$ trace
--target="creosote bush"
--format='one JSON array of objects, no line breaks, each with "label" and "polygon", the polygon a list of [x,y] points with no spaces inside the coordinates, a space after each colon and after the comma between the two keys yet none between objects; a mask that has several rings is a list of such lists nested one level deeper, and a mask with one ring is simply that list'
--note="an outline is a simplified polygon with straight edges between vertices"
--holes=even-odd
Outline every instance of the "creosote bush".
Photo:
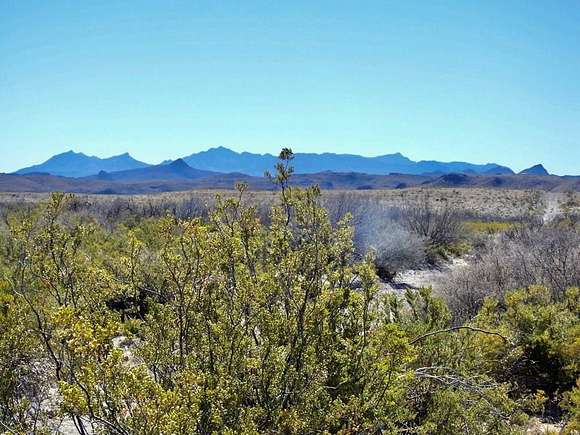
[{"label": "creosote bush", "polygon": [[[577,290],[569,290],[570,300],[555,302],[535,287],[518,291],[506,308],[490,299],[476,320],[453,327],[449,308],[428,289],[409,290],[403,298],[379,292],[373,257],[360,260],[354,255],[353,230],[347,217],[332,226],[317,188],[296,189],[289,186],[291,151],[285,149],[273,180],[279,188],[279,200],[272,208],[266,225],[254,206],[244,205],[245,185],[238,186],[238,197],[218,199],[207,219],[177,217],[173,214],[145,219],[130,226],[105,227],[67,210],[69,197],[56,193],[45,207],[23,218],[9,219],[9,232],[2,240],[0,303],[0,423],[7,431],[51,433],[62,419],[75,427],[78,433],[141,434],[240,433],[517,433],[523,430],[528,415],[539,413],[545,400],[555,400],[556,392],[536,390],[546,384],[526,383],[526,370],[521,368],[540,351],[559,357],[559,365],[533,365],[535,375],[555,384],[559,392],[570,389],[578,368],[574,353],[578,338]],[[573,417],[577,394],[573,389],[564,402]],[[505,361],[518,382],[501,377]],[[538,313],[534,304],[541,302],[547,311]],[[568,309],[564,319],[550,314]]]}]

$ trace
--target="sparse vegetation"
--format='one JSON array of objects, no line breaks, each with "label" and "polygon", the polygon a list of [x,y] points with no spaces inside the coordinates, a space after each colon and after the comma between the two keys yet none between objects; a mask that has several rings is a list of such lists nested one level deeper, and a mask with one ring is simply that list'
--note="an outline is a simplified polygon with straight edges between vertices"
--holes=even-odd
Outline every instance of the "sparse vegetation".
[{"label": "sparse vegetation", "polygon": [[523,226],[519,225],[489,240],[486,246],[476,253],[475,258],[471,265],[450,275],[442,285],[442,291],[457,319],[462,320],[475,316],[486,296],[502,296],[506,290],[525,287],[539,283],[550,290],[556,300],[561,300],[567,288],[580,286],[580,235],[575,229],[541,225]]},{"label": "sparse vegetation", "polygon": [[[52,433],[62,423],[81,433],[139,434],[188,433],[525,433],[531,417],[564,422],[570,434],[578,428],[578,390],[580,327],[579,236],[574,227],[522,219],[515,225],[496,214],[468,213],[434,197],[417,208],[415,192],[400,193],[392,203],[368,193],[323,193],[316,187],[301,189],[289,186],[291,151],[287,149],[273,179],[279,186],[278,194],[254,194],[244,185],[226,195],[155,197],[100,199],[53,194],[46,202],[29,207],[4,207],[0,271],[0,425],[9,433]],[[483,236],[473,264],[454,275],[440,294],[428,288],[408,289],[400,295],[383,291],[376,274],[388,281],[404,269],[425,267],[435,252],[457,253],[457,246],[467,245],[474,231]]]}]

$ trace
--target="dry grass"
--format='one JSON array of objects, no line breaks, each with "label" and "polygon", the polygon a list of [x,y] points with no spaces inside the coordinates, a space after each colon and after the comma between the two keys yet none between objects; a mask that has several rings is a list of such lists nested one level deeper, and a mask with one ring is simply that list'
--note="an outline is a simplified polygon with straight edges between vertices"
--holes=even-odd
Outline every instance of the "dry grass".
[{"label": "dry grass", "polygon": [[[560,199],[556,193],[540,193],[528,190],[489,189],[471,188],[406,188],[408,189],[376,190],[331,190],[323,191],[324,199],[331,200],[345,195],[377,202],[384,206],[396,206],[419,204],[428,201],[435,204],[447,205],[458,210],[477,216],[487,216],[503,219],[512,219],[526,214],[533,202],[539,198],[541,208],[549,203],[558,203]],[[106,195],[76,194],[77,201],[88,206],[111,203],[117,201],[128,201],[135,205],[146,206],[150,205],[154,207],[172,203],[182,203],[193,200],[209,206],[214,205],[216,193],[225,197],[237,195],[234,190],[191,190],[180,192],[172,192],[144,195]],[[49,193],[0,193],[0,207],[18,204],[39,202],[48,199]],[[245,194],[246,200],[251,203],[266,205],[276,199],[276,192],[268,191],[250,191]],[[577,199],[580,203],[580,193],[576,193]]]}]

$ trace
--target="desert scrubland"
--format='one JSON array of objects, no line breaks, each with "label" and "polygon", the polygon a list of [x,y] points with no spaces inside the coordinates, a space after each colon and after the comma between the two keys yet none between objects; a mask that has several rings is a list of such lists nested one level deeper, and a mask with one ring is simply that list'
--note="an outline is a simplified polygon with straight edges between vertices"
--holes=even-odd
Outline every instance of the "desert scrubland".
[{"label": "desert scrubland", "polygon": [[580,280],[579,194],[520,190],[425,188],[360,191],[324,191],[291,187],[281,166],[275,191],[250,191],[242,184],[237,190],[177,192],[153,195],[0,194],[0,423],[12,433],[308,433],[538,433],[579,430]]}]

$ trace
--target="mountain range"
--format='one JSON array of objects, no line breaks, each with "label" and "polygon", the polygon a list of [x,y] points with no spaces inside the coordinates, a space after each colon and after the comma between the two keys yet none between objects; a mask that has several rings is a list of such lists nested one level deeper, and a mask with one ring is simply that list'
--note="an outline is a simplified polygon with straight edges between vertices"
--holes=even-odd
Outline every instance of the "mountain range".
[{"label": "mountain range", "polygon": [[94,156],[88,156],[83,153],[77,153],[71,150],[54,156],[40,164],[20,169],[14,173],[19,174],[46,173],[46,174],[69,177],[82,177],[96,174],[102,171],[110,172],[149,167],[151,165],[139,161],[135,159],[127,153],[107,158],[101,158]]},{"label": "mountain range", "polygon": [[[44,163],[19,170],[12,174],[0,174],[0,192],[38,192],[61,191],[85,193],[118,194],[148,193],[194,189],[231,189],[238,181],[245,181],[252,189],[273,189],[272,183],[262,175],[265,170],[272,170],[278,159],[269,154],[237,153],[220,146],[172,161],[168,160],[156,165],[140,162],[127,153],[103,159],[71,151],[53,156]],[[536,165],[516,174],[509,168],[493,163],[482,165],[461,162],[413,161],[398,153],[374,157],[363,157],[358,155],[297,153],[292,163],[297,169],[291,180],[293,185],[304,186],[316,184],[325,189],[364,189],[403,188],[416,186],[431,187],[470,187],[559,190],[580,190],[580,177],[550,175],[542,165]]]},{"label": "mountain range", "polygon": [[[305,174],[316,173],[325,171],[342,172],[356,172],[379,175],[385,175],[393,173],[412,174],[424,174],[460,172],[497,174],[514,173],[510,168],[493,163],[483,164],[475,164],[463,162],[414,161],[398,153],[369,157],[351,154],[319,153],[295,153],[293,163],[297,172]],[[193,167],[202,168],[218,172],[240,172],[248,175],[261,176],[267,170],[271,170],[277,161],[277,156],[270,154],[257,154],[245,152],[239,153],[224,147],[218,147],[183,157],[184,162]]]},{"label": "mountain range", "polygon": [[[389,154],[373,157],[365,157],[360,155],[327,153],[318,154],[312,153],[295,153],[293,163],[298,173],[311,174],[325,171],[340,172],[355,172],[378,175],[385,175],[393,173],[420,175],[419,174],[469,173],[478,174],[514,174],[510,168],[495,163],[475,164],[463,162],[414,161],[399,153]],[[147,168],[153,166],[135,159],[127,153],[103,159],[69,151],[54,156],[43,163],[18,170],[15,174],[46,173],[52,175],[72,177],[84,177],[96,175],[102,172],[116,172]],[[219,173],[228,173],[235,172],[253,176],[262,176],[266,170],[272,170],[277,161],[277,156],[270,154],[258,154],[246,152],[239,153],[223,147],[217,147],[183,157],[183,161],[192,168]],[[164,161],[165,165],[172,161]]]}]

